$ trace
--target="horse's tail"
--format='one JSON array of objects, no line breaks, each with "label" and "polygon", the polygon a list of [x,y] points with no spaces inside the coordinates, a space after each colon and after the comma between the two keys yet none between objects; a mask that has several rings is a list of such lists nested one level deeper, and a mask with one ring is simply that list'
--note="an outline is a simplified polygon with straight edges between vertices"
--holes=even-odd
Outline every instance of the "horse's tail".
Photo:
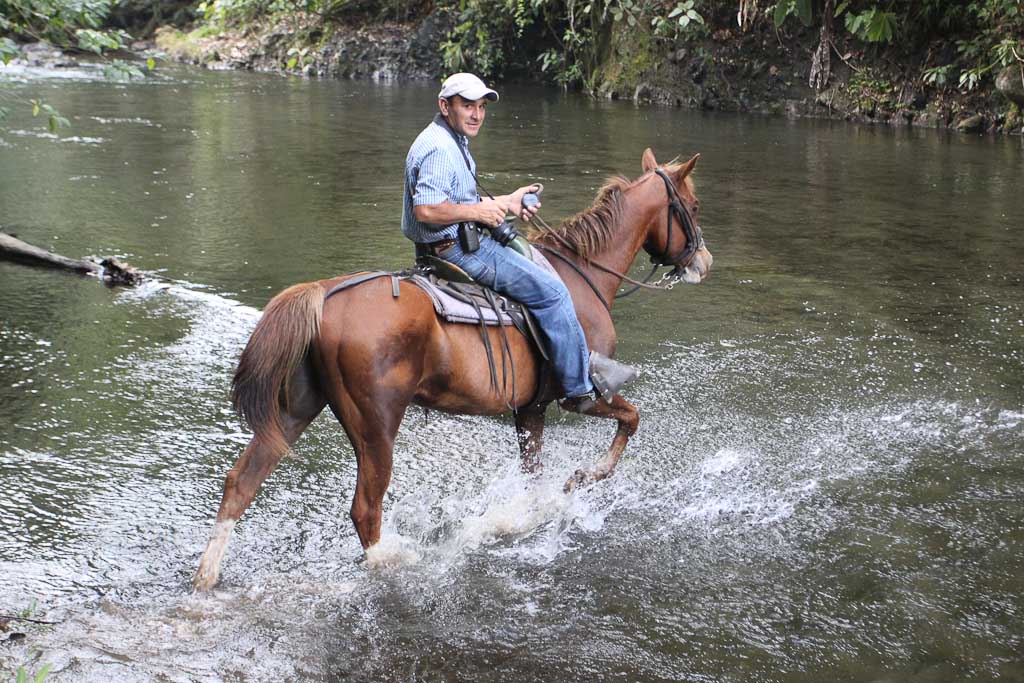
[{"label": "horse's tail", "polygon": [[283,431],[280,409],[282,402],[287,405],[288,383],[293,373],[304,360],[310,345],[319,336],[324,300],[324,291],[318,283],[305,283],[292,286],[274,297],[267,305],[241,356],[232,381],[231,400],[233,406],[259,438],[283,452],[289,447]]}]

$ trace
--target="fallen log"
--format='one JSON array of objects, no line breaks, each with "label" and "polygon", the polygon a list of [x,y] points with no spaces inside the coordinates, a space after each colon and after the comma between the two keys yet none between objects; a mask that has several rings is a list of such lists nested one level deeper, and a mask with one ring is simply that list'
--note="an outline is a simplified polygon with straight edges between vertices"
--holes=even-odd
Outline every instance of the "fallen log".
[{"label": "fallen log", "polygon": [[143,276],[134,268],[112,257],[106,258],[98,262],[90,259],[73,259],[38,248],[4,232],[0,232],[0,258],[31,265],[61,269],[96,276],[111,285],[124,285],[133,286],[142,282]]}]

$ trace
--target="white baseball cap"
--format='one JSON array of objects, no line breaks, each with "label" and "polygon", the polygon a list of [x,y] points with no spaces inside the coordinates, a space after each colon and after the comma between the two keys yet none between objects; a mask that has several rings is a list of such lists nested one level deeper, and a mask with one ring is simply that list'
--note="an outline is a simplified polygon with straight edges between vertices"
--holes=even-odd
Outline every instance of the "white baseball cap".
[{"label": "white baseball cap", "polygon": [[491,101],[498,101],[498,93],[494,90],[487,87],[480,78],[473,74],[464,72],[451,75],[444,81],[438,97],[447,99],[455,95],[459,95],[465,99],[474,101],[485,97]]}]

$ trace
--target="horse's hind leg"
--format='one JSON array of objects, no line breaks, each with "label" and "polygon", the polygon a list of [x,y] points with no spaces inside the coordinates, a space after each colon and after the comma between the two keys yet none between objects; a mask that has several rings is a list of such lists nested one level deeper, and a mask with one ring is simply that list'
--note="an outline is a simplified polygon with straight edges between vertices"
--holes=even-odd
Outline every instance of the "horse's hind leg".
[{"label": "horse's hind leg", "polygon": [[618,428],[612,444],[604,456],[590,470],[578,470],[565,484],[566,493],[581,485],[586,485],[603,479],[611,475],[621,456],[629,439],[636,431],[639,421],[639,415],[637,409],[619,395],[615,395],[610,404],[604,401],[596,401],[583,411],[578,411],[578,402],[568,398],[560,404],[565,409],[597,417],[616,419],[618,423]]},{"label": "horse's hind leg", "polygon": [[[205,591],[215,585],[219,577],[220,564],[235,524],[252,501],[261,485],[289,449],[278,441],[275,445],[257,436],[252,439],[226,476],[224,490],[215,525],[193,580],[194,588]],[[316,386],[307,362],[293,376],[289,388],[289,403],[287,411],[283,410],[281,416],[285,443],[290,447],[327,403]]]}]

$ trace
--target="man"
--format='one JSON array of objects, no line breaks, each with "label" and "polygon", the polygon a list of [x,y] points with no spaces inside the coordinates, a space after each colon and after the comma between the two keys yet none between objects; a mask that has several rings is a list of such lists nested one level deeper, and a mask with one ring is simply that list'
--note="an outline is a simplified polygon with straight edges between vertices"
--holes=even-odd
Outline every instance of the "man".
[{"label": "man", "polygon": [[523,304],[530,310],[546,337],[554,370],[567,398],[577,399],[577,406],[586,410],[596,387],[608,401],[623,383],[635,377],[635,371],[595,352],[588,353],[586,340],[565,284],[529,260],[479,231],[477,226],[499,229],[511,213],[529,222],[541,205],[524,206],[523,195],[540,190],[538,185],[526,185],[507,195],[481,198],[477,193],[476,166],[468,149],[468,141],[478,135],[486,116],[487,104],[498,101],[498,94],[471,73],[456,73],[445,80],[438,96],[439,112],[412,144],[406,159],[403,233],[418,244],[418,249],[437,256],[456,265],[480,283]]}]

